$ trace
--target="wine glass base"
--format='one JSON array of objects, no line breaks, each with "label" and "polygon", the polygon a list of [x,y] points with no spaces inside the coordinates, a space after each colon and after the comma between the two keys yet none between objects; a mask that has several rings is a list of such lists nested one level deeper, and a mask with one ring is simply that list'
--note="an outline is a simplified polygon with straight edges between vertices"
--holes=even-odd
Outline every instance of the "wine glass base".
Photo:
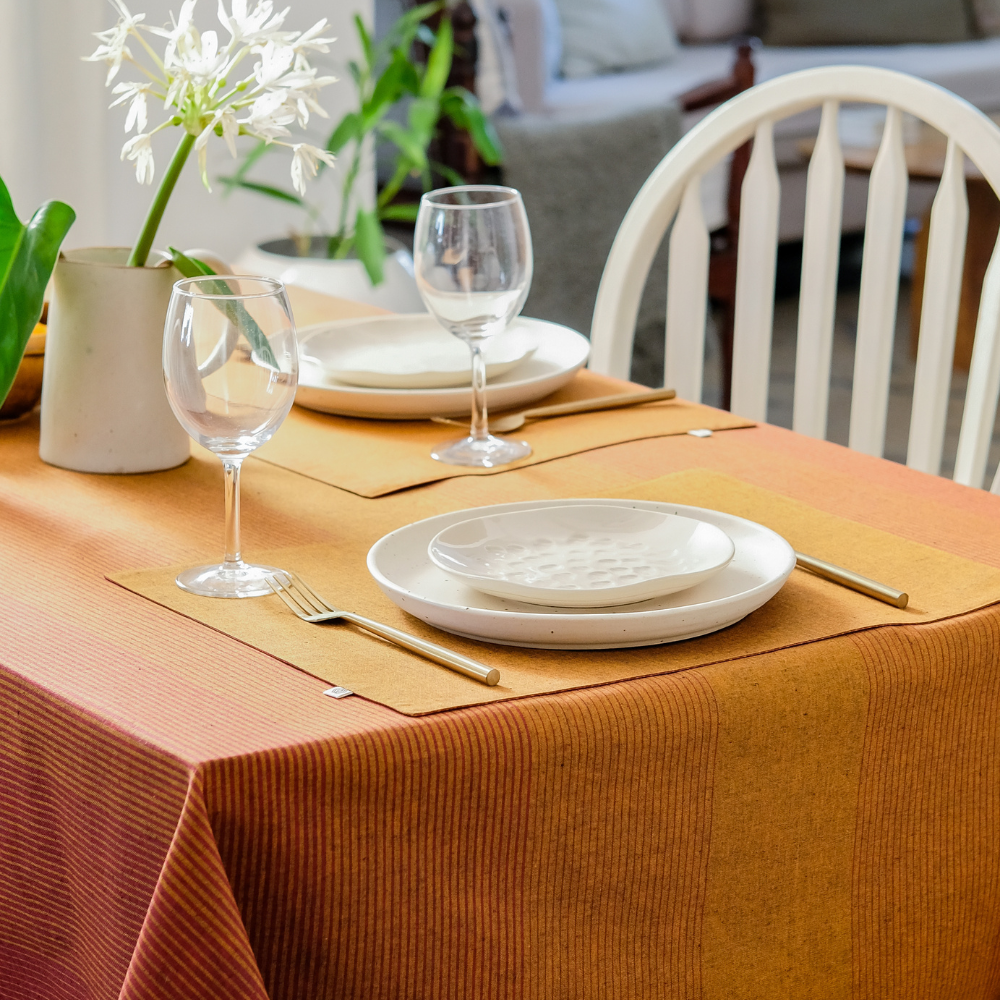
[{"label": "wine glass base", "polygon": [[239,563],[198,566],[184,571],[177,576],[175,582],[179,588],[199,596],[223,598],[239,598],[263,596],[274,593],[267,581],[267,576],[284,573],[276,567]]},{"label": "wine glass base", "polygon": [[490,468],[508,464],[531,455],[532,450],[528,442],[506,439],[489,435],[485,438],[478,439],[471,436],[458,440],[445,443],[435,448],[431,453],[431,458],[446,464],[484,468]]}]

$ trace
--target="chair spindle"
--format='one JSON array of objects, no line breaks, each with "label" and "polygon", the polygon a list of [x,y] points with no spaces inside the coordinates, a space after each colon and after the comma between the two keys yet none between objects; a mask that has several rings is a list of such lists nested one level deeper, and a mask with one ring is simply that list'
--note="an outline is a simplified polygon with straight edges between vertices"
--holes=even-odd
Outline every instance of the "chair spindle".
[{"label": "chair spindle", "polygon": [[687,182],[670,238],[666,320],[666,343],[664,372],[665,384],[676,389],[679,397],[697,402],[701,402],[710,243],[709,234],[702,209],[700,174]]},{"label": "chair spindle", "polygon": [[942,177],[931,211],[923,295],[907,457],[908,467],[932,474],[940,473],[959,307],[969,212],[964,173],[964,154],[954,140],[949,140]]},{"label": "chair spindle", "polygon": [[[984,281],[972,357],[964,411],[957,453],[954,480],[960,483],[978,487],[983,485],[1000,390],[1000,238],[998,238]],[[992,492],[1000,494],[1000,473],[992,484]]]},{"label": "chair spindle", "polygon": [[839,101],[824,101],[819,132],[808,170],[797,344],[793,407],[793,430],[822,440],[826,435],[827,417],[834,323],[845,168],[838,132]]},{"label": "chair spindle", "polygon": [[899,285],[899,269],[904,230],[908,177],[902,133],[902,115],[897,107],[886,108],[886,117],[882,140],[870,175],[857,331],[849,438],[849,446],[854,450],[878,457],[883,455]]},{"label": "chair spindle", "polygon": [[753,420],[766,421],[767,415],[780,195],[780,184],[774,149],[772,120],[767,119],[759,123],[742,189],[735,311],[732,398],[731,410]]}]

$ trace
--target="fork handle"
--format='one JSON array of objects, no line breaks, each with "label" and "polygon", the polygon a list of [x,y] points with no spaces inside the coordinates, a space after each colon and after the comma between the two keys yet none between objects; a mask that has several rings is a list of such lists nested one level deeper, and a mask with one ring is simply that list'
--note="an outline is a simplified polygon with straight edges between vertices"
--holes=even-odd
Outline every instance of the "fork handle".
[{"label": "fork handle", "polygon": [[343,612],[340,617],[400,646],[489,686],[494,686],[499,682],[500,674],[496,668],[490,668],[479,662],[431,642],[353,613]]}]

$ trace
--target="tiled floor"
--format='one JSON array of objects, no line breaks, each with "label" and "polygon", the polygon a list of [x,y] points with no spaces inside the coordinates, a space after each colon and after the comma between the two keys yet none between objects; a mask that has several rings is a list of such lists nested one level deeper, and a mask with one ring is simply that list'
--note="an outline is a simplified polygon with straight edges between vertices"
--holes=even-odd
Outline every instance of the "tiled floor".
[{"label": "tiled floor", "polygon": [[[905,279],[901,286],[894,349],[885,453],[885,458],[905,462],[915,366],[909,347],[909,284]],[[847,444],[854,357],[858,296],[857,289],[846,289],[839,293],[835,326],[828,431],[829,440]],[[797,312],[797,297],[781,297],[776,302],[772,352],[768,418],[771,423],[791,427]],[[645,384],[662,385],[662,331],[648,328],[638,337],[633,364],[633,378]],[[968,375],[957,371],[953,376],[942,471],[942,475],[952,475]],[[718,340],[711,328],[706,339],[704,402],[718,406],[720,373]],[[996,422],[986,484],[988,488],[1000,457],[1000,423]]]}]

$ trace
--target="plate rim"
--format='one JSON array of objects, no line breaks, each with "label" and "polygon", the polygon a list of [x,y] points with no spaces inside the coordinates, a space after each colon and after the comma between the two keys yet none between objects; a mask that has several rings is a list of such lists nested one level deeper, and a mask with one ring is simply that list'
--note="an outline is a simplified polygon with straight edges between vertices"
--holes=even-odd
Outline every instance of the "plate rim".
[{"label": "plate rim", "polygon": [[[345,383],[334,386],[318,385],[300,380],[297,386],[312,390],[347,394],[362,397],[368,396],[397,395],[403,398],[421,396],[445,397],[451,394],[462,394],[471,392],[471,387],[457,386],[421,389],[417,388],[400,389],[356,386]],[[547,320],[530,317],[517,317],[532,323],[553,327],[572,335],[579,343],[583,355],[581,359],[540,376],[506,382],[496,382],[487,386],[487,390],[512,390],[529,386],[535,383],[560,376],[568,372],[584,367],[589,361],[591,345],[589,339],[579,332],[567,326]],[[297,329],[297,340],[300,347],[312,336],[331,327],[375,321],[412,321],[415,317],[423,320],[434,319],[425,313],[402,313],[327,321]],[[534,350],[537,357],[539,348]]]},{"label": "plate rim", "polygon": [[[675,573],[667,576],[655,577],[652,580],[599,590],[573,591],[557,588],[531,587],[526,585],[512,584],[541,596],[548,592],[554,595],[564,595],[568,593],[612,594],[636,589],[644,585],[647,590],[654,580],[671,581],[692,577],[705,577],[697,583],[703,582],[725,569],[735,556],[735,544],[727,532],[710,522],[663,511],[649,511],[665,518],[674,517],[706,526],[722,535],[730,549],[728,557],[712,565],[683,573]],[[592,506],[603,508],[613,505],[590,505],[583,503],[557,505],[549,508],[530,507],[523,511],[515,510],[469,518],[447,525],[432,538],[427,546],[428,557],[437,568],[465,580],[488,580],[483,576],[454,569],[448,570],[435,560],[432,550],[435,542],[444,533],[463,524],[492,517],[502,517],[543,509],[559,509],[563,507],[583,507]],[[543,606],[557,606],[561,608],[604,608],[611,609],[635,604],[680,592],[698,584],[688,584],[687,587],[676,588],[632,601],[622,601],[616,604],[588,605],[581,603],[562,605],[545,605],[538,601],[529,601],[520,597],[521,602]],[[473,589],[491,596],[518,600],[518,598],[481,589],[470,583]]]},{"label": "plate rim", "polygon": [[[397,528],[383,536],[371,546],[365,561],[371,576],[381,588],[383,583],[395,592],[402,593],[444,611],[460,611],[476,617],[486,616],[506,620],[528,620],[540,623],[557,619],[561,622],[588,621],[592,622],[601,618],[612,619],[627,616],[636,620],[682,611],[694,607],[709,609],[718,608],[736,599],[746,600],[774,585],[774,578],[738,594],[670,609],[625,610],[631,605],[619,605],[620,610],[607,612],[599,611],[584,614],[571,611],[558,613],[509,611],[505,609],[495,610],[445,603],[424,596],[390,581],[375,566],[376,550],[394,536],[427,522],[469,511],[480,511],[502,507],[508,508],[561,505],[572,501],[562,500],[539,500],[514,502],[443,513]],[[573,498],[572,503],[602,503],[607,506],[636,504],[651,509],[662,505],[693,512],[704,511],[749,524],[758,530],[771,535],[786,548],[791,557],[784,579],[787,580],[795,565],[794,550],[789,542],[772,529],[745,518],[708,508],[669,503],[665,501],[626,500],[622,498]]]}]

